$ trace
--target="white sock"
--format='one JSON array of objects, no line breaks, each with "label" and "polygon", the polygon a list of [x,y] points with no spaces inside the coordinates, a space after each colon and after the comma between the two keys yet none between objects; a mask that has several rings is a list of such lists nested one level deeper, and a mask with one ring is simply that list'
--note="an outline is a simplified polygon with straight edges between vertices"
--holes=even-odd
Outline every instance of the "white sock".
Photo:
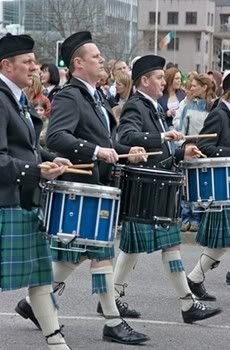
[{"label": "white sock", "polygon": [[[60,282],[64,282],[68,277],[74,270],[80,264],[75,264],[68,262],[52,262],[52,264],[54,279],[53,286],[54,288],[59,285]],[[28,294],[26,297],[26,301],[30,304],[31,304],[30,298]]]},{"label": "white sock", "polygon": [[114,274],[115,295],[115,299],[119,297],[121,292],[123,292],[123,285],[127,283],[129,272],[134,269],[138,259],[139,254],[129,254],[125,253],[122,251],[120,251],[115,265]]},{"label": "white sock", "polygon": [[41,286],[29,288],[29,295],[32,309],[41,327],[44,336],[50,335],[60,328],[58,320],[57,308],[55,306],[51,294],[53,289],[51,285],[44,285],[46,286]]},{"label": "white sock", "polygon": [[110,327],[114,327],[121,323],[122,321],[115,301],[114,288],[114,282],[113,267],[111,266],[104,266],[106,267],[92,268],[91,267],[91,272],[96,273],[105,273],[107,293],[102,293],[98,294],[102,309],[106,319],[105,324]]},{"label": "white sock", "polygon": [[188,276],[193,282],[198,283],[203,282],[205,278],[205,273],[211,268],[213,263],[215,263],[215,261],[219,261],[222,255],[225,253],[226,249],[222,248],[223,249],[213,249],[206,247],[205,247],[200,258],[198,262],[194,268]]},{"label": "white sock", "polygon": [[191,294],[191,291],[188,285],[188,284],[185,271],[171,272],[169,262],[178,261],[176,260],[181,260],[181,255],[179,250],[175,251],[162,251],[162,258],[163,264],[165,268],[166,273],[170,279],[171,282],[179,298],[180,298],[181,305],[182,310],[185,311],[189,310],[192,307],[193,303],[193,299],[191,298],[181,299],[185,297],[186,295]]}]

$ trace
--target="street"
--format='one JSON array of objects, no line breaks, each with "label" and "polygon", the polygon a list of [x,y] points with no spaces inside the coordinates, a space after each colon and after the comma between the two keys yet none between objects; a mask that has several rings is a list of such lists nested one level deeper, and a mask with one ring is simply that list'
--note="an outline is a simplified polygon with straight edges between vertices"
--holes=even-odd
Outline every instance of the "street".
[{"label": "street", "polygon": [[[149,255],[143,254],[131,275],[125,298],[131,308],[135,308],[143,313],[141,319],[129,321],[134,328],[149,335],[152,339],[141,348],[161,350],[188,350],[211,349],[225,350],[229,348],[230,339],[229,304],[229,297],[230,287],[225,284],[225,276],[230,264],[230,253],[226,253],[219,267],[207,274],[206,286],[208,290],[217,296],[217,302],[211,304],[223,307],[223,313],[213,318],[191,325],[183,323],[180,311],[179,302],[164,273],[160,253],[156,253]],[[128,349],[128,346],[102,341],[103,318],[96,314],[97,296],[91,296],[91,277],[89,271],[89,262],[85,261],[68,280],[65,291],[59,299],[60,307],[59,313],[60,323],[65,325],[64,333],[67,342],[73,349],[104,350]],[[41,334],[30,321],[22,319],[14,311],[15,304],[25,295],[26,290],[22,290],[1,294],[0,307],[0,350],[45,350],[47,347]],[[200,247],[194,245],[182,244],[182,254],[186,269],[188,273],[193,267],[201,251]],[[141,346],[130,346],[134,350]]]}]

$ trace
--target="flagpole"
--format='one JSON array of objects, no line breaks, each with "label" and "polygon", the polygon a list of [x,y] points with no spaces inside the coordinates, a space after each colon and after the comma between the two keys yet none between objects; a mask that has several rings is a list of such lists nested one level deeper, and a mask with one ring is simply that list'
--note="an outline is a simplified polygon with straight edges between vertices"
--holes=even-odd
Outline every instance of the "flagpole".
[{"label": "flagpole", "polygon": [[156,0],[155,16],[155,40],[154,45],[155,43],[154,48],[154,54],[157,55],[158,43],[158,19],[159,5],[158,0]]}]

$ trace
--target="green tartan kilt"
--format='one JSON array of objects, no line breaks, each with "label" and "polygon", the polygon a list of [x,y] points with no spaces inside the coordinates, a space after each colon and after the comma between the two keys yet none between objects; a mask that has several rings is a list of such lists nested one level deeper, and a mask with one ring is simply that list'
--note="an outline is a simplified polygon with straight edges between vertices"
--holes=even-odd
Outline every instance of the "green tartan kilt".
[{"label": "green tartan kilt", "polygon": [[221,212],[207,212],[203,214],[201,220],[196,238],[196,241],[203,246],[206,246],[210,248],[223,248],[230,247],[230,210],[224,210]]},{"label": "green tartan kilt", "polygon": [[[96,261],[108,260],[113,259],[115,255],[114,246],[110,247],[99,247],[87,246],[86,249],[87,248],[86,252],[76,252],[66,250],[74,247],[81,248],[85,248],[85,247],[86,246],[77,245],[76,243],[72,243],[68,245],[65,244],[57,241],[54,237],[51,240],[51,252],[53,260],[54,261],[63,261],[67,262],[76,263],[76,264],[80,262],[81,257],[85,257],[91,260],[98,260]],[[65,250],[59,250],[54,248],[62,248]]]},{"label": "green tartan kilt", "polygon": [[38,217],[38,209],[34,209],[30,211],[25,210],[18,207],[19,208],[4,208],[0,209],[0,247],[1,251],[0,270],[0,287],[2,291],[7,290],[11,290],[28,287],[51,284],[53,279],[52,268],[52,260],[48,243],[44,236],[40,231],[41,220]]},{"label": "green tartan kilt", "polygon": [[122,230],[120,244],[120,249],[127,253],[140,253],[145,252],[149,253],[174,246],[175,246],[181,243],[181,239],[180,230],[181,225],[177,224],[173,225],[168,228],[165,228],[159,225],[156,229],[154,225],[145,224],[141,224],[133,222],[128,222],[126,221],[122,223]]}]

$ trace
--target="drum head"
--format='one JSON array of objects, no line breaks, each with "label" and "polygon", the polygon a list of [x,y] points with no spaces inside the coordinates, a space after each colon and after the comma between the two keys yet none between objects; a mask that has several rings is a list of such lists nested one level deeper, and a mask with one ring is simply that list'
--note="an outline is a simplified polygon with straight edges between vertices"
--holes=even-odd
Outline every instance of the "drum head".
[{"label": "drum head", "polygon": [[195,159],[187,161],[183,161],[182,163],[182,167],[187,168],[207,168],[226,167],[230,167],[230,157],[223,157],[219,158],[211,158]]},{"label": "drum head", "polygon": [[141,166],[140,167],[128,166],[126,167],[124,167],[123,171],[125,175],[131,174],[135,174],[141,176],[145,176],[163,178],[169,178],[167,179],[174,178],[182,178],[183,176],[183,174],[182,173],[178,173],[166,170],[159,169],[155,168],[145,168]]}]

